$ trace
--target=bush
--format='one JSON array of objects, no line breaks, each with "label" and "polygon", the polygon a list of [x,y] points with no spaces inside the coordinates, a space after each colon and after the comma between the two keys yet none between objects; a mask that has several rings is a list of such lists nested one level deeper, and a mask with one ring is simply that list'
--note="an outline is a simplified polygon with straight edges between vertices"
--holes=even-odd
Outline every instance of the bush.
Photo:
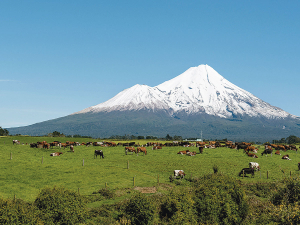
[{"label": "bush", "polygon": [[283,181],[285,185],[285,186],[272,196],[271,201],[272,199],[273,204],[277,205],[284,204],[288,204],[299,203],[300,197],[300,182],[298,178],[287,178]]},{"label": "bush", "polygon": [[201,179],[195,182],[196,186],[195,197],[195,206],[197,211],[198,217],[200,223],[219,224],[239,224],[244,221],[247,215],[248,206],[245,193],[243,189],[236,179],[226,176],[222,174],[217,173],[215,174],[205,176]]},{"label": "bush", "polygon": [[68,190],[62,187],[55,187],[51,188],[45,188],[41,190],[34,203],[41,213],[41,218],[44,220],[45,224],[76,224],[80,222],[84,221],[85,215],[86,214],[85,207],[85,202],[83,198],[76,192],[71,190]]},{"label": "bush", "polygon": [[197,224],[196,216],[196,212],[194,208],[194,205],[193,194],[189,192],[187,188],[178,188],[180,189],[175,189],[165,196],[161,203],[159,215],[161,219],[167,222],[171,222],[173,224]]},{"label": "bush", "polygon": [[276,206],[272,208],[272,212],[271,217],[273,222],[277,222],[279,224],[299,224],[300,222],[300,209],[298,204],[296,203],[297,204],[282,205]]},{"label": "bush", "polygon": [[43,224],[41,220],[38,217],[38,210],[31,204],[30,204],[18,199],[19,200],[0,199],[0,224]]},{"label": "bush", "polygon": [[125,212],[127,216],[128,214],[132,223],[133,224],[140,225],[149,224],[153,220],[154,212],[154,205],[147,196],[144,195],[140,193],[139,193],[135,195],[134,195],[125,206]]},{"label": "bush", "polygon": [[273,192],[277,192],[278,186],[278,184],[274,182],[266,183],[260,182],[256,182],[258,183],[250,184],[245,184],[244,186],[247,192],[255,195],[259,197],[268,198],[270,197]]}]

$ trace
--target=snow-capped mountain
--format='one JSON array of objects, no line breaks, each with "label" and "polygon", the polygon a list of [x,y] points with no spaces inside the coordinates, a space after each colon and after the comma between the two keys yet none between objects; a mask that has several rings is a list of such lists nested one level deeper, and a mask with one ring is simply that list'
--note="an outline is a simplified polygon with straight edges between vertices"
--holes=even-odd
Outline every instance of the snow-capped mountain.
[{"label": "snow-capped mountain", "polygon": [[222,76],[211,67],[207,65],[200,65],[197,67],[192,67],[180,75],[155,87],[137,84],[130,88],[124,90],[109,100],[100,104],[87,108],[72,115],[90,112],[95,113],[104,112],[135,110],[150,110],[154,112],[160,110],[164,110],[171,116],[176,113],[180,113],[184,112],[190,115],[201,114],[205,113],[211,115],[223,118],[229,118],[238,115],[246,115],[252,117],[258,117],[262,116],[270,119],[291,117],[296,118],[296,116],[292,115],[277,107],[272,106],[248,92],[231,83]]}]

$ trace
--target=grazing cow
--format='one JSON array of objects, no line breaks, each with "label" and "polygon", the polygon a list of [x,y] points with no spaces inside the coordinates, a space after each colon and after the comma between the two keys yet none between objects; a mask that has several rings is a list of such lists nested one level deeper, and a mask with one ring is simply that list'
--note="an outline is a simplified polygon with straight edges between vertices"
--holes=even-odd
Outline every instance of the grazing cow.
[{"label": "grazing cow", "polygon": [[162,149],[162,146],[154,146],[153,145],[152,150]]},{"label": "grazing cow", "polygon": [[298,150],[296,146],[294,145],[290,145],[291,150],[293,150],[297,151]]},{"label": "grazing cow", "polygon": [[276,150],[275,154],[277,155],[281,155],[280,151],[278,150]]},{"label": "grazing cow", "polygon": [[49,142],[50,148],[56,147],[59,147],[60,146],[60,142],[55,141],[50,143]]},{"label": "grazing cow", "polygon": [[184,151],[180,151],[176,154],[181,154],[182,155],[186,154],[190,152],[189,150],[182,150]]},{"label": "grazing cow", "polygon": [[286,150],[285,146],[281,145],[277,145],[277,148],[274,149],[278,150],[282,150],[286,151]]},{"label": "grazing cow", "polygon": [[242,144],[238,144],[237,146],[237,150],[241,149],[245,149],[244,150],[248,147],[248,145]]},{"label": "grazing cow", "polygon": [[36,143],[30,143],[30,148],[37,148],[38,146],[38,144]]},{"label": "grazing cow", "polygon": [[255,172],[254,168],[243,168],[239,174],[240,177],[244,172],[244,176],[246,174],[251,174],[253,178],[254,174],[254,170]]},{"label": "grazing cow", "polygon": [[174,170],[174,177],[177,178],[175,177],[180,177],[180,179],[184,178],[185,174],[186,175],[183,170]]},{"label": "grazing cow", "polygon": [[13,140],[13,145],[16,144],[20,144],[20,141],[16,140]]},{"label": "grazing cow", "polygon": [[256,171],[260,170],[260,167],[258,163],[254,162],[250,162],[249,164],[249,168],[252,168],[256,170]]},{"label": "grazing cow", "polygon": [[146,154],[147,156],[147,152],[146,147],[138,147],[137,150],[137,155],[139,152],[143,152],[145,156]]},{"label": "grazing cow", "polygon": [[287,160],[291,160],[289,157],[289,155],[285,155],[281,158]]},{"label": "grazing cow", "polygon": [[205,147],[201,146],[199,148],[200,155],[201,154],[203,153],[203,148]]},{"label": "grazing cow", "polygon": [[104,158],[103,151],[101,150],[95,150],[94,155],[94,159],[96,155],[96,159],[99,154],[101,160],[101,157]]},{"label": "grazing cow", "polygon": [[50,156],[59,156],[64,153],[60,152],[53,152],[55,153],[51,153]]},{"label": "grazing cow", "polygon": [[133,152],[136,153],[136,151],[134,147],[125,147],[125,153],[127,156],[127,152],[132,152],[133,155]]},{"label": "grazing cow", "polygon": [[271,154],[272,156],[273,149],[270,149],[268,148],[264,150],[261,154],[263,157],[263,154],[266,154],[267,157],[267,154]]},{"label": "grazing cow", "polygon": [[46,143],[44,143],[43,146],[44,149],[49,149],[50,148],[50,144]]},{"label": "grazing cow", "polygon": [[74,152],[74,146],[72,145],[70,145],[70,151]]},{"label": "grazing cow", "polygon": [[255,146],[248,146],[245,150],[245,151],[250,152],[250,151],[256,153],[257,153],[257,149],[258,150]]}]

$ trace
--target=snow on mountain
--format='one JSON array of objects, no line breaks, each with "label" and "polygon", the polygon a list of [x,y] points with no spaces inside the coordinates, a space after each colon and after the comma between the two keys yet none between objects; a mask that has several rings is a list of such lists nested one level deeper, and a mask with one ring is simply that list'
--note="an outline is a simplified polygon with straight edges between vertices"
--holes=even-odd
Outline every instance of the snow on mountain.
[{"label": "snow on mountain", "polygon": [[138,110],[145,109],[154,111],[161,110],[165,110],[171,115],[178,112],[184,112],[188,114],[192,114],[205,113],[225,118],[231,117],[235,115],[247,115],[252,117],[263,116],[269,118],[284,118],[289,116],[296,117],[288,113],[277,107],[272,106],[258,98],[252,94],[238,87],[227,80],[219,74],[211,67],[207,65],[200,65],[197,67],[192,67],[180,75],[155,87],[150,87],[146,85],[135,85],[132,87],[124,90],[109,100],[100,104],[85,109],[74,114],[93,112],[109,112],[117,110],[121,111],[128,110]]}]

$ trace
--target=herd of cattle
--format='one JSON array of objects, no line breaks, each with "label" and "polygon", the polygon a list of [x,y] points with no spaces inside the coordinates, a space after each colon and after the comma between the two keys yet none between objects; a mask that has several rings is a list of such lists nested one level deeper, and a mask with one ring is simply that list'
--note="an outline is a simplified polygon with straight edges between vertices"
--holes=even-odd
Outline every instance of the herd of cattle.
[{"label": "herd of cattle", "polygon": [[[132,153],[130,154],[136,153],[134,154],[142,153],[147,156],[147,151],[146,147],[153,147],[150,149],[154,150],[161,149],[166,146],[169,147],[173,146],[192,147],[197,147],[199,150],[199,154],[203,154],[204,149],[207,148],[213,149],[215,148],[224,147],[238,150],[242,149],[245,154],[250,157],[254,158],[258,158],[257,154],[259,150],[258,147],[253,146],[252,143],[242,142],[237,142],[233,143],[232,141],[222,142],[217,141],[201,142],[192,143],[187,141],[176,141],[163,143],[157,142],[149,142],[143,146],[138,143],[132,142],[123,143],[107,142],[88,142],[84,143],[74,142],[67,141],[66,143],[62,143],[58,141],[54,141],[50,143],[45,142],[47,141],[41,141],[43,142],[30,143],[30,148],[41,148],[48,149],[56,147],[57,148],[70,148],[70,152],[74,152],[74,146],[84,145],[89,147],[90,146],[112,147],[121,146],[125,147],[125,154]],[[275,151],[275,155],[281,155],[280,150],[284,151],[291,150],[298,151],[297,147],[294,145],[278,145],[267,143],[265,143],[261,156],[270,154],[272,156],[274,149]],[[239,174],[239,176],[247,174],[254,176],[254,172],[260,170],[259,164],[255,162],[250,162],[248,168],[243,168]],[[195,151],[191,152],[190,150],[183,150],[176,153],[181,155],[194,156],[197,154]],[[185,174],[183,170],[174,170],[174,177],[184,178]],[[104,158],[103,150],[94,150],[94,158],[97,158],[98,154],[102,158]],[[50,154],[50,156],[58,156],[64,153],[60,152],[55,152]],[[282,155],[282,159],[291,160],[288,154]],[[17,140],[13,140],[13,144],[22,144]],[[300,161],[298,164],[298,168],[300,171]]]}]

